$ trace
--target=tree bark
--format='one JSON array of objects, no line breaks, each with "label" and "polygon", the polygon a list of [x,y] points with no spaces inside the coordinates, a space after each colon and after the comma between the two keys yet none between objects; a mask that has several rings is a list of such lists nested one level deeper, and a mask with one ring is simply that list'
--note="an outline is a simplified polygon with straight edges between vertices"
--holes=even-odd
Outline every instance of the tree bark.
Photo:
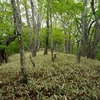
[{"label": "tree bark", "polygon": [[36,40],[36,34],[37,30],[36,32],[37,27],[36,27],[35,14],[35,8],[34,4],[32,0],[30,0],[32,13],[32,21],[34,34],[34,38],[32,44],[32,55],[33,57],[36,56],[37,47]]},{"label": "tree bark", "polygon": [[[6,63],[8,63],[8,57],[6,51],[6,49],[4,48],[0,48],[0,63],[1,63],[5,60]],[[9,38],[6,42],[5,48],[6,47],[13,41],[18,37],[15,35],[11,37],[9,37]],[[2,45],[1,43],[0,45]]]},{"label": "tree bark", "polygon": [[[27,0],[25,0],[24,8],[25,8],[25,12],[26,12],[26,20],[27,20],[28,32],[30,37],[30,43],[29,43],[30,45],[29,46],[31,51],[32,50],[31,46],[32,47],[32,32],[31,32],[31,25],[30,25],[30,21],[29,21],[29,14],[28,14],[28,9],[27,9]],[[32,51],[31,52],[32,52]]]},{"label": "tree bark", "polygon": [[37,27],[38,39],[37,47],[37,51],[39,51],[40,47],[40,43],[41,39],[40,36],[41,38],[40,34],[41,22],[40,16],[38,11],[38,18],[37,23]]},{"label": "tree bark", "polygon": [[96,13],[94,6],[94,0],[91,0],[91,6],[94,17],[96,22],[95,26],[95,30],[94,39],[92,47],[91,56],[92,59],[95,59],[97,50],[97,46],[100,40],[100,34],[99,36],[100,28],[99,19]]},{"label": "tree bark", "polygon": [[88,50],[88,38],[87,31],[88,33],[87,24],[86,17],[87,9],[86,11],[87,7],[87,0],[83,0],[84,9],[82,15],[82,22],[81,26],[82,30],[80,39],[77,50],[77,55],[76,59],[77,57],[77,62],[80,63],[81,57],[80,57],[83,53],[83,56],[87,56]]},{"label": "tree bark", "polygon": [[86,15],[87,15],[87,0],[84,0],[83,4],[84,2],[84,10],[82,16],[82,43],[83,41],[82,45],[83,43],[82,47],[83,45],[83,50],[82,51],[84,55],[82,56],[87,56],[88,59],[89,53],[89,40],[88,36],[89,38],[88,31],[88,27]]},{"label": "tree bark", "polygon": [[13,21],[17,23],[14,23],[15,27],[17,32],[19,45],[20,53],[20,61],[22,76],[22,82],[26,84],[28,83],[27,74],[26,76],[25,67],[25,62],[24,49],[23,41],[22,34],[22,26],[21,17],[19,9],[19,6],[17,9],[15,0],[11,0],[12,8],[13,8],[14,16],[15,20],[14,18],[15,21]]},{"label": "tree bark", "polygon": [[54,57],[55,59],[54,54],[54,49],[53,40],[52,27],[52,9],[51,0],[49,0],[50,6],[49,5],[50,18],[50,31],[51,43],[51,61],[54,62]]},{"label": "tree bark", "polygon": [[50,29],[49,31],[50,27],[49,25],[50,23],[49,22],[50,18],[49,20],[50,13],[49,15],[49,10],[50,6],[49,8],[50,4],[49,6],[50,0],[47,0],[47,22],[46,20],[47,27],[46,40],[46,44],[45,42],[46,45],[44,51],[44,55],[47,55],[48,53],[48,49],[49,41],[49,37]]}]

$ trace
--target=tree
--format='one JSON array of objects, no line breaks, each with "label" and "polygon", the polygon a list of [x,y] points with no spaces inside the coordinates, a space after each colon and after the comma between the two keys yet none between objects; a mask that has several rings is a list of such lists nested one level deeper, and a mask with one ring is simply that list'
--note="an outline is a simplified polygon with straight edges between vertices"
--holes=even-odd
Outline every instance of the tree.
[{"label": "tree", "polygon": [[37,31],[35,30],[37,30],[35,18],[35,6],[33,1],[31,0],[30,0],[32,13],[32,21],[34,34],[34,38],[31,46],[32,54],[33,57],[36,56],[37,49],[36,36]]},{"label": "tree", "polygon": [[47,0],[47,12],[46,10],[47,16],[46,23],[47,27],[46,40],[45,46],[46,44],[44,51],[44,55],[48,54],[48,50],[49,40],[50,29],[49,31],[50,27],[50,22],[49,24],[50,19],[50,15],[49,11],[50,7],[50,0]]},{"label": "tree", "polygon": [[[80,42],[79,43],[77,55],[77,60],[78,64],[80,61],[80,57],[83,49],[83,53],[87,53],[85,55],[89,54],[88,53],[88,46],[89,42],[88,44],[88,38],[87,33],[88,35],[87,30],[87,22],[86,17],[87,11],[86,7],[87,9],[87,0],[84,0],[83,3],[84,9],[82,15],[82,22],[81,27],[82,25],[81,29],[82,28]],[[83,48],[82,50],[82,46],[83,44]]]},{"label": "tree", "polygon": [[[94,14],[91,13],[90,8],[87,6],[91,6],[89,5],[87,0],[84,0],[83,5],[84,5],[84,9],[82,15],[82,19],[80,20],[78,20],[78,25],[79,23],[78,28],[79,26],[78,30],[79,30],[81,35],[79,48],[81,49],[78,49],[78,51],[79,52],[78,56],[79,56],[79,53],[80,55],[80,56],[87,56],[85,57],[94,59],[96,57],[97,47],[97,46],[99,42],[99,36],[100,38],[99,31],[99,24],[97,20],[99,19],[95,16],[96,15],[94,7],[94,4],[92,0],[91,4],[92,12],[93,10]],[[93,14],[95,17],[94,19]],[[82,53],[80,54],[80,51]],[[81,58],[79,57],[77,57],[79,58]],[[80,61],[79,59],[78,61]]]},{"label": "tree", "polygon": [[22,23],[21,18],[19,5],[19,1],[17,1],[17,7],[16,4],[15,0],[11,0],[11,2],[14,14],[14,20],[15,30],[17,34],[18,38],[19,45],[20,51],[20,62],[22,75],[23,79],[22,77],[22,82],[26,84],[28,83],[27,74],[26,76],[25,67],[25,62],[24,49],[23,41],[22,32]]},{"label": "tree", "polygon": [[[95,59],[94,58],[96,57],[97,47],[97,46],[100,41],[100,30],[99,17],[96,12],[94,6],[94,0],[91,0],[91,6],[92,10],[96,23],[95,24],[95,28],[94,39],[92,47],[91,58]],[[99,9],[100,5],[99,7],[98,5],[98,11],[100,8]],[[99,6],[100,0],[98,4]]]},{"label": "tree", "polygon": [[32,41],[33,43],[32,38],[32,34],[30,21],[29,17],[28,8],[27,0],[22,1],[24,2],[24,6],[26,14],[26,18],[27,22],[28,31],[30,38],[30,44],[29,42],[30,45],[29,46],[32,54],[32,49],[31,51],[32,47]]},{"label": "tree", "polygon": [[50,5],[49,9],[50,15],[50,32],[51,44],[51,61],[54,62],[54,57],[55,59],[54,54],[53,49],[54,51],[53,39],[52,26],[52,16],[53,18],[52,13],[52,5],[51,0],[49,1]]},{"label": "tree", "polygon": [[13,26],[11,21],[12,15],[11,7],[9,3],[5,2],[1,3],[3,2],[0,2],[0,65],[5,59],[6,64],[8,61],[8,56],[6,50],[7,52],[7,47],[8,47],[10,43],[16,39],[16,35],[12,34],[14,33],[13,30],[12,26]]},{"label": "tree", "polygon": [[38,10],[38,14],[37,25],[37,30],[38,38],[37,47],[37,51],[39,51],[40,47],[41,36],[40,35],[41,24],[41,20],[40,15]]}]

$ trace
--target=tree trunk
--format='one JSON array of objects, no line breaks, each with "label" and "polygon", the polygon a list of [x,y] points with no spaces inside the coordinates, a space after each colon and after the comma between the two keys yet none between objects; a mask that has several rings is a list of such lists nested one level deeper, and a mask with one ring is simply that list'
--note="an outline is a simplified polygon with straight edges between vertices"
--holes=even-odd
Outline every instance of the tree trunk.
[{"label": "tree trunk", "polygon": [[65,36],[69,35],[68,36],[70,37],[66,38],[65,39],[65,44],[64,42],[65,46],[65,51],[67,54],[71,53],[71,39],[70,32],[68,33],[66,33],[66,29],[65,26],[66,28],[65,23],[65,18],[64,20],[63,16],[61,16],[62,26],[62,27],[64,31]]},{"label": "tree trunk", "polygon": [[[27,6],[27,0],[25,0],[25,4],[24,4],[26,15],[27,22],[29,37],[30,35],[30,44],[29,42],[30,46],[29,44],[30,49],[33,49],[31,48],[32,46],[32,38],[31,25],[30,24],[28,11]],[[31,51],[31,52],[32,52],[33,51]]]},{"label": "tree trunk", "polygon": [[[5,59],[6,64],[8,62],[8,58],[6,53],[6,49],[4,48],[0,48],[0,63],[2,63]],[[5,47],[9,46],[10,43],[15,40],[17,36],[15,35],[11,37],[9,37],[9,38],[6,42],[6,43]],[[2,45],[1,43],[0,45]]]},{"label": "tree trunk", "polygon": [[87,14],[87,0],[84,0],[84,10],[82,16],[82,45],[83,43],[82,47],[83,45],[83,50],[82,51],[85,57],[86,55],[87,57],[87,59],[90,51],[89,50],[89,41],[88,28],[86,16]]},{"label": "tree trunk", "polygon": [[79,45],[78,43],[77,54],[77,62],[79,63],[81,59],[80,55],[81,56],[82,53],[84,55],[82,56],[87,56],[88,50],[87,52],[88,48],[88,39],[87,30],[88,32],[87,28],[86,15],[87,1],[88,0],[83,0],[84,8],[84,10],[82,14],[82,29]]},{"label": "tree trunk", "polygon": [[49,5],[50,18],[50,31],[51,43],[51,61],[54,62],[54,49],[53,40],[52,27],[52,9],[51,0],[49,0],[50,6]]},{"label": "tree trunk", "polygon": [[94,59],[95,59],[97,50],[97,46],[100,40],[100,34],[99,36],[100,28],[99,19],[96,13],[94,6],[94,0],[91,0],[91,5],[92,11],[96,21],[95,27],[95,31],[93,44],[92,47],[91,58]]},{"label": "tree trunk", "polygon": [[5,50],[6,49],[0,49],[0,66],[1,64],[5,59],[6,64],[8,61],[7,56]]},{"label": "tree trunk", "polygon": [[26,84],[28,83],[28,82],[25,70],[25,61],[24,52],[24,48],[22,36],[22,26],[21,17],[19,9],[19,7],[16,7],[16,3],[15,0],[11,0],[11,2],[14,14],[15,18],[14,16],[15,20],[14,18],[15,21],[13,22],[17,22],[13,24],[15,24],[15,27],[17,32],[19,45],[20,53],[20,62],[22,75],[23,79],[22,77],[22,82]]},{"label": "tree trunk", "polygon": [[80,43],[82,43],[82,39],[79,40],[81,41],[77,41],[77,58],[76,56],[77,63],[80,63],[81,59],[81,53],[82,47],[81,49],[82,44]]},{"label": "tree trunk", "polygon": [[74,49],[74,42],[72,42],[71,45],[71,54],[74,54],[74,51],[73,53]]},{"label": "tree trunk", "polygon": [[70,39],[65,39],[65,51],[68,55],[69,54],[71,53],[71,44]]},{"label": "tree trunk", "polygon": [[35,9],[34,4],[32,0],[30,0],[32,13],[32,21],[34,34],[34,38],[32,44],[32,55],[33,57],[36,56],[37,47],[36,40],[36,28],[38,27],[36,27],[35,14]]},{"label": "tree trunk", "polygon": [[40,35],[40,31],[41,25],[41,21],[40,16],[38,11],[38,18],[37,23],[37,27],[38,39],[37,47],[37,51],[39,51],[40,47],[40,39],[41,41]]},{"label": "tree trunk", "polygon": [[47,4],[48,2],[47,7],[47,23],[46,21],[47,27],[46,40],[45,46],[46,44],[44,51],[44,55],[47,55],[48,54],[48,50],[49,40],[49,32],[50,34],[49,30],[50,26],[49,28],[49,6],[50,0],[47,0]]}]

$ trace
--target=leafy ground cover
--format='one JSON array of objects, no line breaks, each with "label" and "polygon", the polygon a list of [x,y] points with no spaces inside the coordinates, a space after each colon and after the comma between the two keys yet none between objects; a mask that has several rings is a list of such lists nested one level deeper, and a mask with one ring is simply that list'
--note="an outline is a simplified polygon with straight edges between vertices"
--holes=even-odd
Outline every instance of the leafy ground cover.
[{"label": "leafy ground cover", "polygon": [[5,63],[0,66],[0,100],[100,100],[100,61],[83,58],[82,59],[81,63],[79,64],[76,63],[76,56],[74,55],[62,53],[58,53],[55,62],[51,62],[51,58],[49,53],[49,55],[43,55],[43,52],[38,52],[38,55],[32,59],[36,65],[36,67],[32,67],[31,61],[30,61],[29,57],[29,53],[26,53],[26,59],[25,57],[26,63],[26,70],[28,77],[29,84],[28,82],[28,84],[23,86],[23,85],[21,82],[21,74],[20,67],[19,54],[13,55],[9,58],[9,62],[10,63],[6,64]]}]

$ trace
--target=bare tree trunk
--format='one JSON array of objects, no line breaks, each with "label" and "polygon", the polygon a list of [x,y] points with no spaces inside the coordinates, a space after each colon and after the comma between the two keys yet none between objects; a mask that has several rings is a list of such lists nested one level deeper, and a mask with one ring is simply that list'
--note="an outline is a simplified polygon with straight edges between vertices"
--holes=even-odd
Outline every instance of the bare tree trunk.
[{"label": "bare tree trunk", "polygon": [[54,51],[53,44],[53,40],[52,27],[52,9],[51,0],[49,0],[50,6],[49,5],[50,18],[50,31],[51,43],[51,61],[54,62],[54,52],[53,49]]},{"label": "bare tree trunk", "polygon": [[36,38],[36,34],[37,30],[36,32],[37,27],[36,27],[35,14],[35,9],[34,2],[31,0],[30,0],[32,13],[32,19],[33,27],[34,35],[34,39],[32,45],[32,55],[33,57],[36,56],[37,49]]},{"label": "bare tree trunk", "polygon": [[49,7],[50,9],[49,5],[50,7],[49,3],[50,5],[50,0],[47,0],[48,5],[47,6],[47,23],[46,21],[47,27],[46,40],[46,44],[45,42],[46,45],[44,51],[44,55],[48,54],[48,50],[49,40],[49,32],[50,34],[49,30],[50,26],[49,28]]},{"label": "bare tree trunk", "polygon": [[88,43],[87,30],[86,16],[87,0],[83,0],[84,8],[84,10],[82,16],[82,30],[81,35],[80,42],[77,43],[79,43],[77,49],[77,55],[76,59],[77,57],[77,62],[80,63],[81,57],[80,58],[81,54],[85,54],[85,56],[87,56],[87,52],[88,46],[87,47]]},{"label": "bare tree trunk", "polygon": [[73,53],[74,49],[74,42],[72,42],[71,45],[71,54],[75,54]]},{"label": "bare tree trunk", "polygon": [[89,41],[88,28],[86,16],[87,14],[87,0],[84,0],[83,4],[84,2],[84,10],[82,16],[82,40],[83,48],[82,53],[83,51],[85,57],[86,55],[88,59],[89,54],[90,50],[89,52]]},{"label": "bare tree trunk", "polygon": [[17,22],[13,24],[15,24],[15,27],[17,32],[19,45],[20,53],[20,62],[21,66],[22,78],[23,76],[22,81],[23,83],[27,84],[28,82],[25,70],[25,62],[24,49],[23,41],[22,36],[22,27],[21,16],[19,12],[21,12],[19,10],[19,6],[17,9],[15,0],[11,0],[11,2],[14,14],[14,19],[15,21],[13,22]]},{"label": "bare tree trunk", "polygon": [[95,27],[95,31],[93,44],[92,47],[91,58],[94,59],[95,59],[96,56],[97,46],[100,40],[100,34],[99,36],[100,28],[99,19],[97,15],[96,16],[96,12],[94,6],[94,0],[91,0],[91,5],[92,11],[96,21]]},{"label": "bare tree trunk", "polygon": [[65,27],[67,26],[64,26],[68,24],[65,24],[65,18],[64,20],[63,16],[61,16],[62,27],[64,31],[64,33],[67,37],[67,34],[68,34],[69,37],[64,39],[66,40],[64,41],[65,43],[64,42],[65,46],[65,52],[67,53],[71,53],[71,40],[70,31],[69,33],[66,33],[66,28]]},{"label": "bare tree trunk", "polygon": [[81,59],[81,52],[82,48],[81,47],[82,43],[82,39],[79,40],[81,41],[77,41],[77,58],[76,56],[77,63],[80,63]]},{"label": "bare tree trunk", "polygon": [[30,36],[30,44],[29,46],[31,49],[32,45],[32,38],[31,25],[30,24],[28,11],[27,6],[27,0],[25,0],[25,6],[24,4],[26,15],[27,23],[29,36]]},{"label": "bare tree trunk", "polygon": [[65,39],[65,47],[66,53],[70,54],[71,52],[71,47],[70,36],[69,39]]},{"label": "bare tree trunk", "polygon": [[37,49],[39,52],[40,46],[40,39],[41,41],[40,35],[40,31],[41,25],[41,21],[40,16],[38,11],[38,17],[37,24],[37,28],[38,38]]}]

